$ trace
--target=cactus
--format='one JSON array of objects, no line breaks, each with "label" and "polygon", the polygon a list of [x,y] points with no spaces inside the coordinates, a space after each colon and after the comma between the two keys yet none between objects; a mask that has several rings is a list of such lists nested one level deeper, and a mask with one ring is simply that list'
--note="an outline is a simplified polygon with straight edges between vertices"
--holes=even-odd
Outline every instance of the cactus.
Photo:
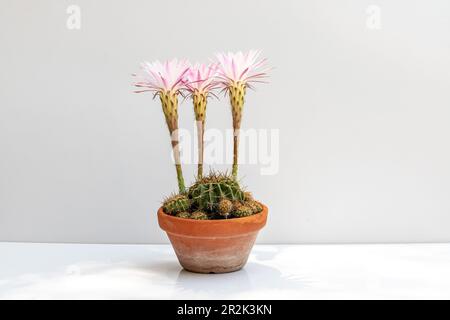
[{"label": "cactus", "polygon": [[225,217],[225,218],[228,217],[231,212],[233,208],[233,202],[227,199],[221,199],[218,205],[218,211],[219,215]]},{"label": "cactus", "polygon": [[244,194],[244,200],[247,201],[254,201],[254,199],[252,193],[248,191],[245,191]]},{"label": "cactus", "polygon": [[174,195],[169,197],[165,200],[163,204],[163,208],[164,212],[168,214],[175,215],[182,212],[188,211],[190,207],[190,200],[184,195]]},{"label": "cactus", "polygon": [[[159,97],[166,122],[171,138],[172,151],[174,156],[179,194],[170,197],[163,202],[163,210],[168,214],[186,218],[201,219],[207,219],[226,218],[231,214],[235,216],[244,216],[261,211],[263,207],[253,200],[251,193],[242,191],[237,180],[238,168],[239,133],[241,126],[242,116],[247,88],[253,88],[253,84],[262,82],[270,69],[266,63],[266,59],[260,58],[260,52],[255,49],[244,53],[240,51],[235,53],[216,53],[216,61],[208,65],[200,64],[191,65],[187,60],[172,59],[164,62],[142,63],[140,72],[136,74],[137,80],[134,84],[138,89],[135,93],[149,92],[153,93],[153,97]],[[233,122],[233,162],[231,175],[213,173],[203,178],[204,137],[207,101],[211,95],[217,97],[214,92],[217,88],[229,95]],[[178,99],[180,95],[192,99],[198,132],[198,160],[197,181],[186,191],[181,162],[178,127]]]},{"label": "cactus", "polygon": [[190,218],[191,215],[192,214],[186,211],[182,211],[184,212],[180,212],[176,214],[176,217],[180,218],[184,218],[186,219]]},{"label": "cactus", "polygon": [[163,209],[165,213],[182,218],[186,218],[198,220],[217,219],[222,219],[232,217],[244,217],[261,212],[263,208],[261,204],[254,200],[252,194],[247,191],[243,192],[235,178],[227,173],[218,173],[213,171],[203,178],[196,181],[188,190],[187,194],[178,194],[168,197],[163,204]]},{"label": "cactus", "polygon": [[192,207],[201,210],[212,212],[217,211],[220,200],[227,199],[233,201],[244,200],[244,195],[237,181],[228,175],[226,174],[220,174],[213,172],[202,179],[200,179],[189,188],[188,195],[191,200]]},{"label": "cactus", "polygon": [[200,211],[197,211],[193,212],[190,216],[191,219],[200,220],[206,220],[208,219],[208,215],[204,212]]},{"label": "cactus", "polygon": [[248,200],[244,202],[245,205],[251,209],[253,214],[261,212],[263,208],[262,207],[257,201],[252,200]]},{"label": "cactus", "polygon": [[226,174],[220,174],[213,172],[206,177],[197,181],[195,184],[190,187],[187,195],[181,194],[173,195],[167,198],[163,204],[163,209],[165,213],[181,218],[199,220],[216,219],[220,219],[232,217],[244,217],[261,212],[263,208],[261,204],[254,200],[250,192],[243,192],[240,188],[238,183],[230,176]]},{"label": "cactus", "polygon": [[249,216],[253,214],[253,210],[249,206],[244,203],[240,201],[234,201],[233,204],[233,208],[232,215],[236,217],[244,217]]}]

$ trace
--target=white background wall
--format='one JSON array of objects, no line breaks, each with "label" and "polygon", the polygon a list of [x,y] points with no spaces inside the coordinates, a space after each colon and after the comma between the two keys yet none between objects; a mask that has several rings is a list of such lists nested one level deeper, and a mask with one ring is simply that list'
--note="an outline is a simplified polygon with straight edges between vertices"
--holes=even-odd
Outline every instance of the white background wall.
[{"label": "white background wall", "polygon": [[[261,48],[274,67],[270,83],[248,94],[243,127],[280,130],[280,171],[274,176],[261,176],[258,165],[241,166],[244,183],[270,208],[269,224],[258,240],[268,243],[450,241],[450,89],[450,2],[445,0],[418,1],[404,0],[387,1],[343,0],[297,1],[240,0],[214,1],[208,0],[174,1],[0,0],[0,241],[41,241],[135,243],[159,243],[167,240],[157,225],[156,210],[162,197],[176,189],[167,132],[159,104],[148,95],[132,95],[131,74],[136,71],[140,61],[183,56],[193,60],[205,60],[216,51]],[[208,128],[228,129],[231,123],[227,101],[209,103]],[[68,30],[66,8],[72,4],[81,7],[81,30]],[[381,9],[381,29],[371,29],[366,10],[372,4]],[[193,130],[193,114],[190,104],[186,103],[180,108],[181,126]],[[193,180],[193,167],[185,167],[186,179]]]}]

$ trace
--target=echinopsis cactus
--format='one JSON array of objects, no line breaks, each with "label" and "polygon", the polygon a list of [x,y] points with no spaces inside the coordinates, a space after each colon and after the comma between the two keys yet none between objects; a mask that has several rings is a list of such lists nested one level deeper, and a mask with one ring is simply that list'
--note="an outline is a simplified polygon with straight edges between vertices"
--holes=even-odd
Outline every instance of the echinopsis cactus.
[{"label": "echinopsis cactus", "polygon": [[165,200],[163,204],[163,209],[165,213],[182,218],[187,218],[199,220],[228,218],[231,217],[245,217],[262,211],[262,207],[258,202],[254,200],[250,192],[242,190],[237,181],[231,176],[221,173],[211,172],[210,174],[198,180],[188,189],[186,194],[173,195]]},{"label": "echinopsis cactus", "polygon": [[[171,136],[172,149],[175,161],[179,193],[167,198],[162,206],[165,213],[179,218],[200,220],[217,219],[225,219],[235,217],[244,217],[261,212],[263,208],[252,196],[249,192],[242,190],[237,179],[238,165],[239,131],[241,126],[243,106],[245,101],[246,89],[266,77],[267,68],[265,59],[259,59],[259,51],[252,50],[246,53],[220,53],[216,55],[218,61],[208,65],[196,64],[192,66],[187,61],[174,59],[166,62],[143,63],[141,72],[135,76],[140,78],[134,85],[142,89],[134,92],[142,92],[149,91],[154,93],[154,97],[159,96],[168,129]],[[213,91],[220,88],[229,95],[233,122],[233,158],[232,175],[212,172],[205,177],[203,173],[204,137],[207,101],[210,95],[216,96]],[[194,184],[186,190],[181,165],[178,131],[178,95],[191,98],[193,103],[198,135],[198,155],[197,178]]]},{"label": "echinopsis cactus", "polygon": [[191,205],[196,208],[209,212],[216,212],[219,208],[219,204],[222,200],[227,199],[231,201],[244,201],[244,194],[239,185],[238,182],[225,174],[217,174],[213,172],[208,176],[197,181],[188,189],[188,196],[191,201]]}]

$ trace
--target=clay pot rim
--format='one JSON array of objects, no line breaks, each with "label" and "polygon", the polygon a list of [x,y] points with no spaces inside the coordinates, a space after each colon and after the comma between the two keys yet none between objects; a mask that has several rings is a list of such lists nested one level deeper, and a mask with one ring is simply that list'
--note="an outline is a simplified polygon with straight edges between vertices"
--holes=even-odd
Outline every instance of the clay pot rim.
[{"label": "clay pot rim", "polygon": [[263,215],[267,215],[268,208],[263,204],[259,202],[258,203],[264,208],[258,213],[256,213],[249,216],[243,217],[235,217],[227,219],[221,219],[203,220],[199,220],[186,218],[182,218],[171,215],[164,212],[163,207],[158,208],[158,215],[163,215],[165,220],[166,219],[171,219],[175,221],[179,220],[180,221],[184,221],[182,222],[188,221],[191,223],[230,223],[233,221],[240,220],[240,221],[244,220],[244,219],[249,221],[253,220],[258,217],[260,217]]},{"label": "clay pot rim", "polygon": [[257,232],[266,225],[268,213],[268,209],[265,205],[261,204],[263,208],[261,212],[250,216],[237,218],[210,220],[198,220],[175,217],[164,213],[162,206],[158,211],[158,220],[159,226],[169,234],[187,237],[212,238],[232,238],[238,236],[243,236],[252,233]]}]

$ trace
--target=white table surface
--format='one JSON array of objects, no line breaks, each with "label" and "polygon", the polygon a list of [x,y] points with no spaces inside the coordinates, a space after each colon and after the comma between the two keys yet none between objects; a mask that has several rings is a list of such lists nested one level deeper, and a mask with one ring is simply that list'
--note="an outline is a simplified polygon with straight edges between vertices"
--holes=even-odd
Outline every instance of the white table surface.
[{"label": "white table surface", "polygon": [[181,269],[170,245],[112,245],[0,243],[0,299],[336,299],[394,299],[401,298],[450,299],[450,244],[367,245],[256,245],[247,265],[242,271],[226,274],[210,275],[190,273]]}]

